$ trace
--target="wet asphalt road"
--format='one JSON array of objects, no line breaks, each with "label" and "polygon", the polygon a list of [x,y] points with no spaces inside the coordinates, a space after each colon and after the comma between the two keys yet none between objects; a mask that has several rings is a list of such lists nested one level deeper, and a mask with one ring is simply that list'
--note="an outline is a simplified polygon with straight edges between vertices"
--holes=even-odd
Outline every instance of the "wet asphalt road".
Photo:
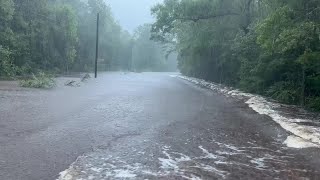
[{"label": "wet asphalt road", "polygon": [[51,91],[20,89],[9,90],[0,90],[0,180],[51,180],[59,178],[59,173],[64,171],[62,179],[170,179],[320,179],[320,150],[315,148],[301,149],[288,148],[282,143],[289,134],[280,127],[268,117],[259,115],[252,110],[244,103],[239,100],[225,97],[209,90],[203,89],[183,80],[171,77],[169,73],[143,73],[139,74],[109,73],[103,75],[97,80],[91,80],[80,88],[62,87]]}]

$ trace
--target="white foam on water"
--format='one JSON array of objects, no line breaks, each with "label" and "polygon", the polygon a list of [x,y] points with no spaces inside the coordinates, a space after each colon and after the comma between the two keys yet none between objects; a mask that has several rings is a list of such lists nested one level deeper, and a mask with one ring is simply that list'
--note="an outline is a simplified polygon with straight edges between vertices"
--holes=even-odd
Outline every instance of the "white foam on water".
[{"label": "white foam on water", "polygon": [[220,165],[221,164],[225,165],[234,164],[231,162],[227,162],[219,160],[218,161],[214,161],[215,164]]},{"label": "white foam on water", "polygon": [[134,178],[138,175],[134,174],[134,172],[126,169],[117,169],[119,170],[114,170],[115,174],[114,177],[117,178]]},{"label": "white foam on water", "polygon": [[252,162],[250,163],[256,164],[256,168],[260,170],[263,170],[267,168],[267,167],[264,162],[265,158],[263,157],[261,158],[255,158],[249,161]]},{"label": "white foam on water", "polygon": [[305,122],[309,120],[297,119],[293,119],[287,118],[279,114],[280,113],[275,110],[271,108],[274,104],[275,103],[268,102],[265,98],[257,96],[250,99],[246,102],[251,108],[260,114],[264,115],[268,115],[270,117],[281,126],[281,127],[297,136],[302,138],[306,140],[320,145],[320,129],[317,127],[300,125],[295,123],[296,122]]},{"label": "white foam on water", "polygon": [[243,152],[246,150],[241,150],[238,148],[232,145],[224,144],[224,146],[231,150],[238,152]]},{"label": "white foam on water", "polygon": [[100,172],[104,169],[100,168],[97,168],[94,167],[90,168],[91,170],[99,173]]},{"label": "white foam on water", "polygon": [[284,141],[284,145],[285,143],[288,147],[297,148],[314,147],[318,147],[319,149],[319,145],[309,142],[299,137],[295,136],[291,135],[293,136],[288,136],[286,140]]},{"label": "white foam on water", "polygon": [[237,147],[229,144],[222,143],[215,141],[214,143],[218,144],[218,145],[226,148],[232,151],[239,152],[240,155],[242,153],[240,152],[244,152],[247,150],[241,150]]},{"label": "white foam on water", "polygon": [[72,180],[73,176],[71,175],[69,170],[66,170],[59,173],[59,178],[56,180]]},{"label": "white foam on water", "polygon": [[225,171],[223,171],[211,166],[203,164],[200,164],[200,166],[198,166],[199,168],[207,171],[208,172],[214,172],[215,174],[220,176],[221,177],[225,178],[228,173]]},{"label": "white foam on water", "polygon": [[[102,154],[96,154],[87,156],[83,156],[77,161],[71,165],[69,169],[60,173],[60,178],[57,180],[65,180],[92,179],[138,179],[142,176],[146,176],[151,178],[160,178],[164,179],[171,176],[191,180],[197,180],[202,178],[196,172],[206,172],[206,174],[210,174],[219,179],[226,179],[230,173],[219,168],[222,166],[235,165],[240,166],[244,166],[257,169],[262,171],[266,171],[270,169],[266,164],[277,163],[287,164],[288,162],[266,153],[263,157],[254,157],[248,156],[240,149],[232,145],[227,144],[214,141],[216,143],[222,148],[231,153],[220,151],[211,152],[202,146],[198,146],[200,154],[189,156],[179,152],[173,152],[169,146],[163,146],[162,151],[163,157],[158,158],[159,165],[155,167],[149,167],[144,163],[137,162],[131,163],[121,157],[114,157]],[[241,163],[221,155],[233,156],[239,154],[245,155],[250,162],[247,164]],[[138,159],[143,159],[144,156],[138,155]]]},{"label": "white foam on water", "polygon": [[[191,179],[189,180],[197,179],[201,179],[201,178],[192,174],[186,174],[190,168],[194,168],[213,173],[221,178],[225,178],[228,173],[224,171],[217,169],[216,167],[198,162],[198,160],[209,159],[214,159],[218,161],[221,161],[216,159],[223,158],[223,157],[215,155],[216,154],[211,153],[202,146],[199,146],[199,149],[201,149],[203,154],[205,155],[198,157],[196,157],[192,158],[184,154],[175,152],[170,152],[170,150],[168,147],[164,147],[162,153],[167,157],[165,158],[158,158],[161,165],[160,169],[161,168],[165,170],[165,173],[162,173],[162,175],[167,175],[173,172],[177,175],[178,175],[186,179]],[[188,167],[189,162],[194,165]],[[179,156],[177,157],[174,156]]]},{"label": "white foam on water", "polygon": [[211,153],[207,150],[204,148],[202,147],[204,146],[199,146],[199,150],[200,148],[206,156],[203,158],[216,159],[219,157],[216,155]]},{"label": "white foam on water", "polygon": [[222,155],[238,155],[243,154],[245,153],[233,152],[220,151],[216,151],[217,154]]},{"label": "white foam on water", "polygon": [[158,158],[158,160],[159,160],[161,164],[161,168],[166,169],[170,169],[177,170],[178,168],[177,162],[178,164],[178,162],[172,159]]},{"label": "white foam on water", "polygon": [[[274,108],[278,106],[279,108],[280,104],[271,102],[267,100],[261,96],[243,92],[239,90],[230,88],[217,84],[210,82],[205,81],[200,79],[177,75],[176,77],[186,80],[195,84],[203,86],[220,93],[224,95],[244,99],[242,98],[247,98],[246,104],[251,108],[258,113],[262,115],[266,115],[270,117],[281,126],[281,127],[295,135],[305,140],[317,145],[320,147],[320,127],[301,125],[296,122],[313,122],[308,119],[300,119],[284,117],[279,111]],[[300,143],[299,148],[309,148],[311,144],[305,143]],[[289,143],[285,143],[287,146],[293,146]]]},{"label": "white foam on water", "polygon": [[84,156],[79,156],[74,163],[71,164],[69,168],[59,173],[59,176],[57,180],[72,180],[76,179],[74,177],[76,173],[75,174],[74,169],[73,167],[76,162],[81,158]]},{"label": "white foam on water", "polygon": [[194,175],[191,175],[191,178],[188,179],[192,180],[203,180],[201,178]]},{"label": "white foam on water", "polygon": [[144,174],[149,175],[156,176],[154,177],[158,176],[158,174],[149,170],[144,170],[140,171]]},{"label": "white foam on water", "polygon": [[165,158],[158,158],[159,162],[160,160],[161,168],[166,169],[170,169],[175,171],[176,173],[179,169],[179,167],[178,165],[180,162],[189,161],[192,159],[190,157],[185,155],[181,153],[174,153],[172,154],[176,154],[180,156],[179,158],[175,158],[171,156],[168,152],[169,151],[169,147],[165,146],[163,149],[162,153],[167,157]]}]

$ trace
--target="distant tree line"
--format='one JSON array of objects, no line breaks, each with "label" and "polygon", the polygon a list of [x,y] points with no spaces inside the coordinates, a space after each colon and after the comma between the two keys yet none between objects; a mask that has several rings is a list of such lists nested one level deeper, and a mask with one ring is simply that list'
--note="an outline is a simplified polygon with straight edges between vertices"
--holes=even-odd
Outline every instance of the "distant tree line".
[{"label": "distant tree line", "polygon": [[155,6],[152,11],[157,20],[152,27],[152,35],[153,39],[169,44],[174,44],[174,48],[178,53],[179,69],[183,74],[193,76],[220,83],[237,87],[249,92],[265,95],[286,103],[303,105],[310,108],[320,110],[320,0],[315,0],[164,0],[164,2]]},{"label": "distant tree line", "polygon": [[145,24],[138,27],[135,32],[133,37],[135,43],[133,47],[132,61],[133,69],[137,71],[177,71],[177,64],[176,62],[177,56],[175,53],[168,55],[168,48],[164,46],[160,43],[151,40],[151,24]]},{"label": "distant tree line", "polygon": [[[97,13],[100,12],[100,37],[99,70],[130,70],[132,63],[132,50],[139,39],[134,39],[128,32],[123,30],[113,17],[110,8],[104,0],[4,0],[0,0],[0,76],[12,76],[28,74],[39,71],[57,73],[61,73],[73,71],[93,71],[95,52],[96,18]],[[152,54],[148,57],[157,60],[154,56],[159,56],[156,54]]]}]

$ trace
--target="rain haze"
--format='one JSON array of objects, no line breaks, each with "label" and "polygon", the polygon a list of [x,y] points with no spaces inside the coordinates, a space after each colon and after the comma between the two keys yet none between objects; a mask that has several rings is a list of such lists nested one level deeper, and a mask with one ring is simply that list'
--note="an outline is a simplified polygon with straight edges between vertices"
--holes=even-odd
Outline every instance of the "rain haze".
[{"label": "rain haze", "polygon": [[123,28],[131,33],[139,26],[145,23],[150,23],[154,21],[154,19],[151,15],[150,9],[155,5],[158,3],[162,2],[162,0],[106,0],[106,1],[110,6],[114,15],[114,16],[119,22]]},{"label": "rain haze", "polygon": [[22,0],[0,0],[0,180],[198,180],[268,180],[279,179],[302,180],[320,180],[320,0]]}]

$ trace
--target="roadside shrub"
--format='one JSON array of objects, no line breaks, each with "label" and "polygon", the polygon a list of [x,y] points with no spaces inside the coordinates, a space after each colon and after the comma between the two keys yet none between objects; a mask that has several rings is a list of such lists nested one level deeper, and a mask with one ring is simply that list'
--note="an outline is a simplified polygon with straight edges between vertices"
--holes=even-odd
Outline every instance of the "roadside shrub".
[{"label": "roadside shrub", "polygon": [[4,48],[0,45],[0,76],[7,77],[13,77],[15,76],[17,71],[17,67],[12,63],[11,56],[10,58],[11,52],[9,50]]},{"label": "roadside shrub", "polygon": [[46,74],[42,72],[37,75],[32,74],[32,79],[25,80],[21,80],[20,82],[20,86],[22,87],[35,88],[39,88],[50,89],[56,86],[56,83],[53,77],[53,76]]},{"label": "roadside shrub", "polygon": [[311,109],[316,111],[320,111],[320,97],[309,97],[307,98],[306,99],[306,106]]},{"label": "roadside shrub", "polygon": [[272,97],[272,98],[281,102],[284,103],[294,104],[298,104],[299,101],[300,89],[296,87],[293,83],[281,81],[276,83],[272,86],[271,86],[267,92],[266,92],[268,96]]}]

